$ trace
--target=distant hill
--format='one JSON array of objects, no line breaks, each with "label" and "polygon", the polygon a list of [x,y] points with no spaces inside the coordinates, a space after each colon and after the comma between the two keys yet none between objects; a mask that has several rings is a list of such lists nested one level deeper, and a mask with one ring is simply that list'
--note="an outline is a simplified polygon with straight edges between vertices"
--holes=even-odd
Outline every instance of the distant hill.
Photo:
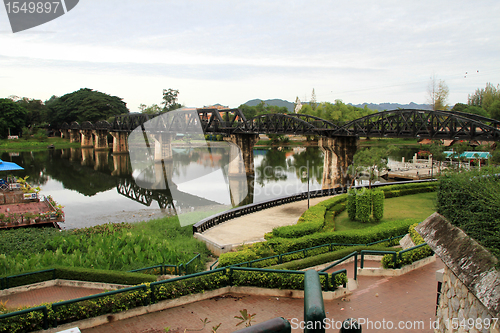
[{"label": "distant hill", "polygon": [[[294,111],[295,104],[294,103],[279,99],[272,99],[268,100],[264,100],[266,105],[273,106],[284,107],[282,106],[286,106],[290,113]],[[252,99],[254,100],[250,100],[242,104],[245,104],[249,106],[255,106],[261,103],[263,100],[259,99]]]},{"label": "distant hill", "polygon": [[401,109],[415,109],[428,110],[432,110],[432,106],[428,104],[417,104],[412,102],[408,104],[388,103],[383,103],[377,104],[371,103],[355,104],[349,103],[349,104],[357,107],[364,108],[365,105],[370,109],[379,111]]},{"label": "distant hill", "polygon": [[[347,103],[356,107],[364,108],[365,104],[369,109],[380,111],[389,110],[394,110],[399,108],[404,109],[413,109],[432,110],[431,105],[427,104],[417,104],[412,102],[408,104],[388,103],[382,103],[378,104],[370,103],[357,104]],[[289,112],[293,112],[295,105],[294,103],[279,99],[269,99],[264,101],[266,105],[270,105],[274,106],[283,107],[284,106],[288,108]],[[242,104],[250,106],[255,106],[261,103],[263,100],[259,99],[254,99]],[[307,102],[302,102],[302,104],[307,104]]]}]

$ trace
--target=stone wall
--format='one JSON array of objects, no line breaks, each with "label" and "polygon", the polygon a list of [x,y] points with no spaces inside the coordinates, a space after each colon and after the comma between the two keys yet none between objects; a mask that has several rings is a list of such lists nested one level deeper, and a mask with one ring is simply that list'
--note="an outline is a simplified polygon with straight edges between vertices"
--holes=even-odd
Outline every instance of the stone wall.
[{"label": "stone wall", "polygon": [[499,333],[499,323],[495,321],[493,316],[483,304],[479,300],[462,282],[449,268],[445,266],[442,278],[441,292],[439,304],[437,311],[437,316],[439,327],[434,332],[468,332],[473,333],[480,332]]},{"label": "stone wall", "polygon": [[417,226],[416,229],[435,253],[446,266],[441,274],[437,274],[438,281],[441,282],[441,291],[436,319],[440,325],[434,332],[483,332],[500,333],[498,320],[500,316],[500,273],[497,268],[498,259],[482,246],[456,226],[452,225],[441,215],[435,213]]}]

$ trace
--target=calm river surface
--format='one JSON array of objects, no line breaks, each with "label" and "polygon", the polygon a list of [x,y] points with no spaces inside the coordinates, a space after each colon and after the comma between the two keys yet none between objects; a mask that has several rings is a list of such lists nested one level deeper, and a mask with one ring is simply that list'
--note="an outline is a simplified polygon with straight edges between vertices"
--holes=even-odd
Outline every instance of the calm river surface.
[{"label": "calm river surface", "polygon": [[[51,195],[56,202],[64,206],[66,222],[59,225],[64,229],[81,228],[111,222],[135,222],[168,215],[175,215],[177,210],[201,211],[206,216],[213,214],[210,210],[214,208],[218,211],[228,209],[232,206],[256,202],[307,191],[307,167],[309,166],[309,186],[311,190],[322,188],[323,178],[323,152],[317,147],[281,148],[254,149],[254,164],[255,176],[236,181],[223,172],[218,176],[214,173],[196,179],[190,182],[179,182],[177,188],[172,190],[167,189],[151,190],[133,177],[129,155],[114,155],[109,151],[100,152],[89,149],[72,148],[70,149],[15,153],[2,153],[0,158],[5,161],[12,161],[22,166],[25,170],[14,172],[17,177],[29,176],[28,180],[30,184],[41,187],[41,195]],[[213,150],[209,157],[194,151],[180,151],[179,160],[184,161],[177,168],[179,178],[209,166],[213,168],[218,166],[218,160],[224,160],[224,152]],[[243,197],[234,197],[235,187],[246,187]],[[223,187],[232,195],[222,195],[215,189]],[[411,150],[402,153],[411,156],[415,151]]]}]

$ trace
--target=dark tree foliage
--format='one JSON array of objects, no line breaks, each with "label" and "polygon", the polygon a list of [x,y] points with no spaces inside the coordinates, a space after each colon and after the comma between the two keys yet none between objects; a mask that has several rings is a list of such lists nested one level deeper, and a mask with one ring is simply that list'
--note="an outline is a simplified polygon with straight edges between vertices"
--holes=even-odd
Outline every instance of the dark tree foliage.
[{"label": "dark tree foliage", "polygon": [[284,114],[288,113],[288,110],[286,106],[281,107],[273,105],[268,105],[263,101],[261,101],[261,103],[257,105],[253,106],[249,106],[245,104],[243,104],[238,107],[242,112],[247,120],[261,115],[276,113],[284,113]]},{"label": "dark tree foliage", "polygon": [[32,99],[26,98],[28,97],[24,97],[16,102],[16,103],[26,109],[28,113],[27,112],[26,122],[25,126],[32,127],[42,125],[47,122],[47,108],[45,104],[40,100]]},{"label": "dark tree foliage", "polygon": [[48,104],[49,112],[49,119],[52,126],[56,126],[65,122],[70,123],[74,121],[81,122],[86,121],[95,122],[101,120],[105,120],[113,116],[130,112],[121,98],[96,91],[86,88],[84,88],[60,97]]},{"label": "dark tree foliage", "polygon": [[460,172],[448,173],[440,177],[440,180],[437,193],[437,212],[444,216],[454,225],[460,228],[469,236],[488,249],[492,253],[500,259],[500,168],[485,168],[478,170],[467,172]]},{"label": "dark tree foliage", "polygon": [[10,130],[11,135],[20,135],[24,126],[25,126],[26,118],[28,114],[27,110],[10,99],[0,99],[0,137],[5,138],[8,136]]}]

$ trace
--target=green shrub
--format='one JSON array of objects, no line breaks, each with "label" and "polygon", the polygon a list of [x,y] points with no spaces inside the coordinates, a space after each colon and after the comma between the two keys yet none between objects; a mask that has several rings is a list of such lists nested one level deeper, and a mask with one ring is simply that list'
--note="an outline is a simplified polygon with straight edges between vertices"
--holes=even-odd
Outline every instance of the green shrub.
[{"label": "green shrub", "polygon": [[361,229],[340,231],[320,233],[304,236],[296,239],[274,238],[267,241],[268,245],[273,249],[275,253],[284,253],[303,249],[320,245],[333,243],[344,244],[366,244],[401,235],[407,232],[409,226],[414,223],[419,221],[415,219],[408,219],[404,220],[383,222],[377,225]]},{"label": "green shrub", "polygon": [[[397,255],[397,266],[400,267],[411,264],[414,262],[422,259],[432,255],[433,252],[428,245],[426,245],[419,248],[403,253],[401,256]],[[413,223],[409,228],[409,233],[415,246],[425,243],[425,240],[417,233],[415,229],[418,223]],[[385,255],[382,259],[382,266],[385,268],[395,268],[394,266],[393,255]],[[400,251],[401,249],[396,250]]]},{"label": "green shrub", "polygon": [[347,211],[349,219],[353,221],[356,220],[356,196],[357,192],[356,189],[352,189],[348,191],[348,196]]},{"label": "green shrub", "polygon": [[213,290],[226,286],[228,284],[229,278],[225,270],[220,270],[220,271],[210,274],[179,280],[158,285],[154,287],[154,296],[157,302],[158,301],[177,298],[186,295],[198,293],[203,293],[204,291]]},{"label": "green shrub", "polygon": [[371,210],[371,205],[372,201],[371,196],[371,192],[365,189],[361,191],[359,191],[356,195],[356,219],[361,222],[365,223],[369,222],[370,218]]},{"label": "green shrub", "polygon": [[379,221],[383,218],[384,212],[384,198],[385,200],[384,192],[381,190],[374,190],[373,192],[372,190],[373,210],[373,217],[375,221]]},{"label": "green shrub", "polygon": [[311,207],[305,212],[304,212],[295,225],[285,226],[274,228],[272,232],[273,237],[290,238],[295,238],[300,237],[318,232],[324,227],[326,210],[332,209],[338,214],[345,209],[345,201],[348,199],[345,193],[323,201],[316,205]]},{"label": "green shrub", "polygon": [[313,256],[298,260],[288,262],[278,265],[269,268],[276,269],[295,270],[299,270],[335,261],[344,257],[350,254],[355,251],[359,252],[362,250],[369,250],[392,251],[394,248],[378,245],[373,246],[362,246],[342,247],[338,247],[339,249],[332,252],[329,252]]},{"label": "green shrub", "polygon": [[[58,279],[108,283],[115,284],[135,285],[143,283],[156,281],[156,277],[151,275],[139,273],[131,273],[127,272],[93,269],[74,267],[55,267],[55,278]],[[41,282],[45,281],[52,280],[54,275],[52,271],[51,271],[28,275],[24,275],[13,278],[9,278],[9,288]]]},{"label": "green shrub", "polygon": [[500,181],[498,175],[500,172],[500,167],[486,167],[479,170],[464,172],[447,173],[441,176],[437,193],[437,212],[447,218],[451,223],[464,231],[467,235],[475,240],[499,259],[500,259]]}]

